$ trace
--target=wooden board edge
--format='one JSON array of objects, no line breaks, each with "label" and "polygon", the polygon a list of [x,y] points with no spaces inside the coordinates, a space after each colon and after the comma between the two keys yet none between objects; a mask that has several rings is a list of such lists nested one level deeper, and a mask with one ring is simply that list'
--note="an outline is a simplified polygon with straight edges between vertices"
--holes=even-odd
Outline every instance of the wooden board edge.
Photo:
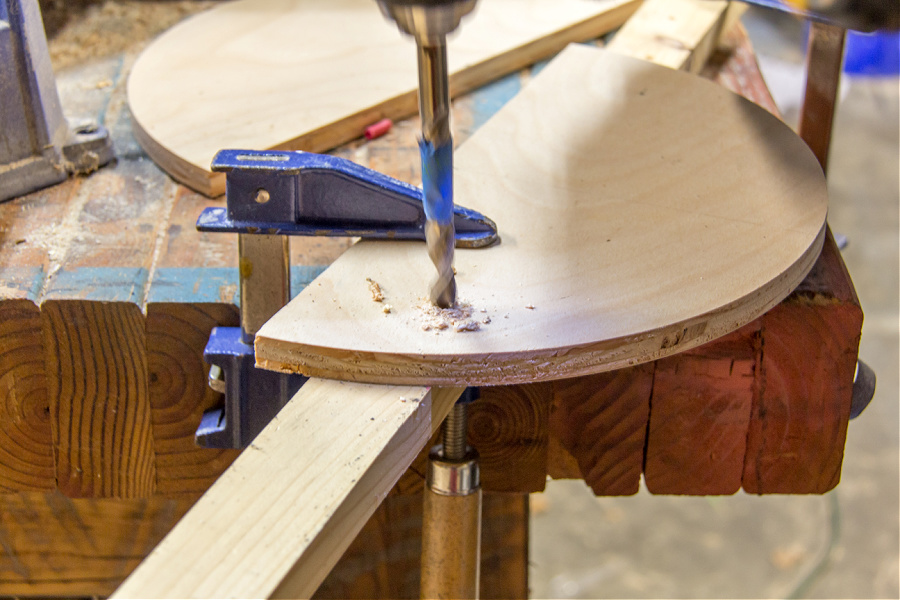
[{"label": "wooden board edge", "polygon": [[[462,388],[436,390],[422,387],[364,386],[342,382],[311,380],[299,392],[117,591],[113,597],[183,597],[210,596],[268,597],[274,593],[297,597],[312,594],[377,507],[416,456],[462,392]],[[326,421],[335,418],[337,404],[346,421],[334,427],[344,442],[318,444],[315,453],[296,441],[311,432],[320,434]],[[354,469],[324,472],[328,465],[355,463]],[[301,497],[324,499],[324,506],[307,507]],[[243,552],[234,548],[241,543],[249,544],[253,552]],[[349,472],[361,470],[359,477],[348,482]],[[300,515],[305,508],[314,520]],[[331,458],[323,460],[320,453],[327,452]],[[313,496],[302,496],[312,490]]]},{"label": "wooden board edge", "polygon": [[[416,356],[411,370],[384,369],[377,353],[354,352],[353,370],[348,370],[344,350],[310,345],[300,345],[258,335],[255,342],[257,367],[283,372],[296,372],[310,377],[331,378],[339,371],[343,380],[386,385],[483,386],[533,383],[605,372],[654,360],[693,348],[723,336],[752,321],[782,301],[803,281],[814,265],[822,249],[826,230],[824,225],[809,247],[784,272],[765,287],[713,311],[684,322],[641,333],[625,340],[617,339],[565,349],[548,349],[518,357],[515,361],[496,367],[505,357],[495,355],[468,355],[463,362],[451,360],[450,356]],[[419,374],[423,364],[436,373],[424,381]]]}]

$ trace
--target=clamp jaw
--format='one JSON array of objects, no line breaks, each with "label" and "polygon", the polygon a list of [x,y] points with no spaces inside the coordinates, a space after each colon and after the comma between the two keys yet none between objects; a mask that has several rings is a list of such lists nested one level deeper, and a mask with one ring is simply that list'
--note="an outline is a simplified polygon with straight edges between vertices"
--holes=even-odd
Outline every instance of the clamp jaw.
[{"label": "clamp jaw", "polygon": [[[425,240],[423,190],[338,157],[303,152],[222,150],[213,158],[212,171],[226,172],[226,207],[207,207],[198,218],[197,230],[239,234],[240,296],[241,327],[214,327],[203,356],[211,366],[209,386],[225,395],[223,405],[205,413],[196,434],[197,444],[206,447],[246,447],[307,380],[303,376],[278,373],[256,368],[253,341],[257,330],[290,300],[288,235],[349,236],[380,240]],[[482,214],[462,207],[455,207],[456,246],[468,248],[486,247],[499,240],[495,224]]]}]

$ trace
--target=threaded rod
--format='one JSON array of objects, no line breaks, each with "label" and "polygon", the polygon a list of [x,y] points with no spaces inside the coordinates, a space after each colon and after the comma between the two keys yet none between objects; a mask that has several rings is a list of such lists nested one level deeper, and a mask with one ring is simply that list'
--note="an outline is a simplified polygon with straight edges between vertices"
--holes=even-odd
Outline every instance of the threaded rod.
[{"label": "threaded rod", "polygon": [[443,457],[450,460],[461,460],[465,458],[466,450],[467,418],[467,404],[457,402],[445,419],[442,425],[442,435]]}]

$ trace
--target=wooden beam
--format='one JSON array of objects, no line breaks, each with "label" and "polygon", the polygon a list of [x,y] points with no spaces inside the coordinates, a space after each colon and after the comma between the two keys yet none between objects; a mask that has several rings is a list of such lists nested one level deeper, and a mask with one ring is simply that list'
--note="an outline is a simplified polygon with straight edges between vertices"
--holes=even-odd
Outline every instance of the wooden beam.
[{"label": "wooden beam", "polygon": [[731,3],[719,0],[646,0],[630,19],[620,29],[607,47],[617,53],[638,58],[675,69],[698,73],[715,50],[718,39],[733,15],[729,16]]},{"label": "wooden beam", "polygon": [[379,386],[312,379],[304,386],[113,596],[118,597],[310,597],[423,446],[462,392],[461,388],[432,389],[417,387]]},{"label": "wooden beam", "polygon": [[109,595],[140,562],[188,510],[195,498],[170,499],[161,497],[143,498],[68,498],[58,491],[50,492],[25,492],[0,494],[0,539],[3,543],[0,558],[0,593],[5,597],[85,597]]},{"label": "wooden beam", "polygon": [[0,299],[0,492],[21,491],[52,490],[56,488],[56,481],[42,340],[40,310],[30,299],[24,298]]}]

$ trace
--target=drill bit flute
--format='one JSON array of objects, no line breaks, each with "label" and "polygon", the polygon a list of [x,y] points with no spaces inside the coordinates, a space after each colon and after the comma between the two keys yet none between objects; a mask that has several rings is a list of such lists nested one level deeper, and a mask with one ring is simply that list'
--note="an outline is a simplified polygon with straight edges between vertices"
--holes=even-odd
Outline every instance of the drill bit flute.
[{"label": "drill bit flute", "polygon": [[425,214],[427,219],[425,230],[428,253],[438,272],[438,277],[432,287],[430,297],[432,302],[443,309],[453,306],[456,300],[456,286],[453,265],[455,237],[453,218],[452,138],[450,131],[450,108],[446,46],[446,36],[457,28],[461,19],[474,8],[475,0],[377,0],[382,12],[395,21],[401,31],[414,37],[417,45],[419,88],[419,106],[422,125],[422,136],[420,143]]},{"label": "drill bit flute", "polygon": [[438,272],[438,276],[432,287],[430,298],[433,303],[442,308],[448,308],[454,305],[456,300],[456,284],[453,269],[455,238],[453,215],[452,142],[449,121],[449,92],[447,88],[447,64],[445,44],[442,39],[440,44],[433,46],[417,44],[420,88],[419,100],[422,129],[420,148],[422,160],[422,176],[426,217],[425,235],[429,255]]}]

